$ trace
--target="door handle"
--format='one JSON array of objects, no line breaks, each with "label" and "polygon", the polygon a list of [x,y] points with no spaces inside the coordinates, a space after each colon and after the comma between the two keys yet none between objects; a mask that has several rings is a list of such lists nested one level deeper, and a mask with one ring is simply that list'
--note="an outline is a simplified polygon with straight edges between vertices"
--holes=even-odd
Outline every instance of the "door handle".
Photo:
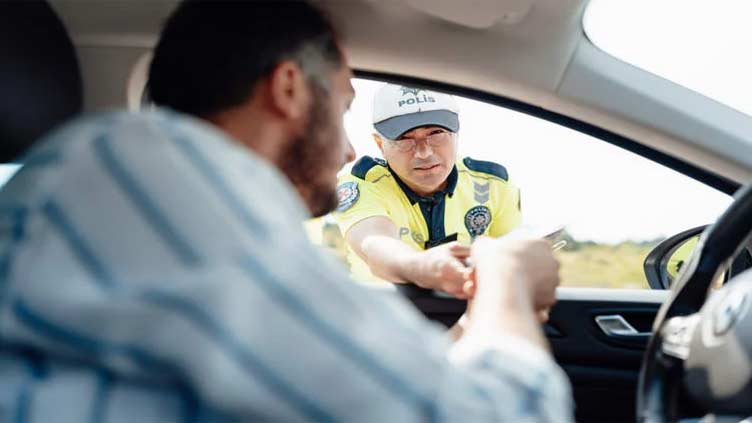
[{"label": "door handle", "polygon": [[618,314],[611,315],[606,315],[596,316],[594,320],[604,334],[610,337],[629,337],[642,338],[651,336],[651,332],[639,332],[620,315]]}]

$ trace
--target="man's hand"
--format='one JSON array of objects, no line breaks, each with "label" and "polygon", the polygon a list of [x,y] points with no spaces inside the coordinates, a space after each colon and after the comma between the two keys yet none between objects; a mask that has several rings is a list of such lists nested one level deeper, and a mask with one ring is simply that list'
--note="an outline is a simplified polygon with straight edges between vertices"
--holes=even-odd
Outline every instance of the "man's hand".
[{"label": "man's hand", "polygon": [[530,240],[506,241],[502,239],[494,240],[483,237],[477,239],[473,245],[472,250],[473,261],[477,267],[486,265],[501,266],[509,272],[514,272],[517,277],[524,278],[530,291],[530,300],[534,310],[539,311],[549,309],[556,303],[556,288],[559,283],[559,263],[552,253],[549,242],[542,240]]},{"label": "man's hand", "polygon": [[455,241],[420,252],[415,258],[414,269],[411,276],[412,282],[424,288],[439,290],[461,299],[469,298],[463,291],[463,285],[470,279],[471,269],[464,264],[465,260],[470,255],[470,247],[464,246]]},{"label": "man's hand", "polygon": [[[544,240],[520,240],[516,241],[494,240],[487,238],[479,238],[473,246],[474,251],[478,251],[478,255],[486,254],[486,260],[501,260],[503,256],[505,260],[513,260],[520,273],[528,274],[533,307],[541,323],[548,321],[550,309],[556,301],[555,294],[555,289],[559,282],[558,272],[559,264],[553,256],[548,242]],[[474,271],[468,281],[464,284],[463,289],[465,296],[472,298],[475,294],[477,287]],[[477,253],[473,252],[474,261]],[[497,244],[484,244],[488,242]]]},{"label": "man's hand", "polygon": [[480,237],[476,239],[471,248],[471,258],[475,267],[472,277],[475,283],[473,307],[470,311],[469,331],[484,336],[491,336],[497,331],[507,331],[536,343],[546,349],[547,344],[538,323],[542,313],[556,302],[556,287],[559,282],[559,263],[553,256],[549,243],[543,240],[509,240]]}]

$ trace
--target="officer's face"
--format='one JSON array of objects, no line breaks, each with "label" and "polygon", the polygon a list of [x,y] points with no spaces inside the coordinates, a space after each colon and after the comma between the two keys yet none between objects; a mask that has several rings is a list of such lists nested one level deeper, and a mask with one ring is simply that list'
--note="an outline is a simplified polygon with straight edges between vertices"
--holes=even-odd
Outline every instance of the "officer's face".
[{"label": "officer's face", "polygon": [[[439,127],[420,127],[401,135],[400,140],[414,140],[416,147],[406,149],[403,142],[394,142],[382,139],[379,143],[384,157],[394,172],[414,191],[420,195],[429,195],[438,191],[446,186],[446,181],[454,165],[457,152],[457,135],[449,133],[446,129]],[[430,141],[425,137],[430,137]]]},{"label": "officer's face", "polygon": [[312,94],[306,128],[303,134],[292,142],[290,150],[285,154],[286,162],[282,168],[293,183],[307,205],[312,215],[316,217],[324,215],[336,208],[338,203],[336,192],[337,173],[344,165],[355,159],[355,152],[347,137],[343,123],[343,117],[354,97],[354,92],[350,80],[352,74],[346,65],[328,75],[328,88],[321,87],[315,82],[309,82]]}]

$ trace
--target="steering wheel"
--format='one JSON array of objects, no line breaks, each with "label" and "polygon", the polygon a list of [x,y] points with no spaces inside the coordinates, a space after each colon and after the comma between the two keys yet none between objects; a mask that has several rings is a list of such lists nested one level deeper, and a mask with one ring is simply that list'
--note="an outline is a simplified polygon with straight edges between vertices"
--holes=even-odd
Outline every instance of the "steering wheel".
[{"label": "steering wheel", "polygon": [[659,310],[653,325],[653,334],[648,344],[640,373],[637,400],[637,414],[639,422],[665,422],[676,421],[689,415],[708,414],[719,416],[740,416],[739,421],[752,413],[752,298],[752,270],[736,276],[718,291],[710,294],[710,286],[717,276],[727,269],[731,261],[749,242],[752,235],[752,184],[737,192],[733,202],[718,220],[703,232],[693,253],[672,286],[669,298]]}]

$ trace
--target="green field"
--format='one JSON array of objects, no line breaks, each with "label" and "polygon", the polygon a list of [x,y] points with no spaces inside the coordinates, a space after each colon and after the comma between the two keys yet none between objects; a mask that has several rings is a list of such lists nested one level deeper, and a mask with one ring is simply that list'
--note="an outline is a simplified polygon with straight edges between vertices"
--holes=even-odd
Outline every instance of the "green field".
[{"label": "green field", "polygon": [[644,243],[626,242],[615,244],[600,244],[588,242],[579,244],[576,248],[567,248],[556,253],[562,265],[560,274],[563,286],[645,289],[649,288],[643,269],[643,263],[646,256],[654,246],[655,242]]}]

